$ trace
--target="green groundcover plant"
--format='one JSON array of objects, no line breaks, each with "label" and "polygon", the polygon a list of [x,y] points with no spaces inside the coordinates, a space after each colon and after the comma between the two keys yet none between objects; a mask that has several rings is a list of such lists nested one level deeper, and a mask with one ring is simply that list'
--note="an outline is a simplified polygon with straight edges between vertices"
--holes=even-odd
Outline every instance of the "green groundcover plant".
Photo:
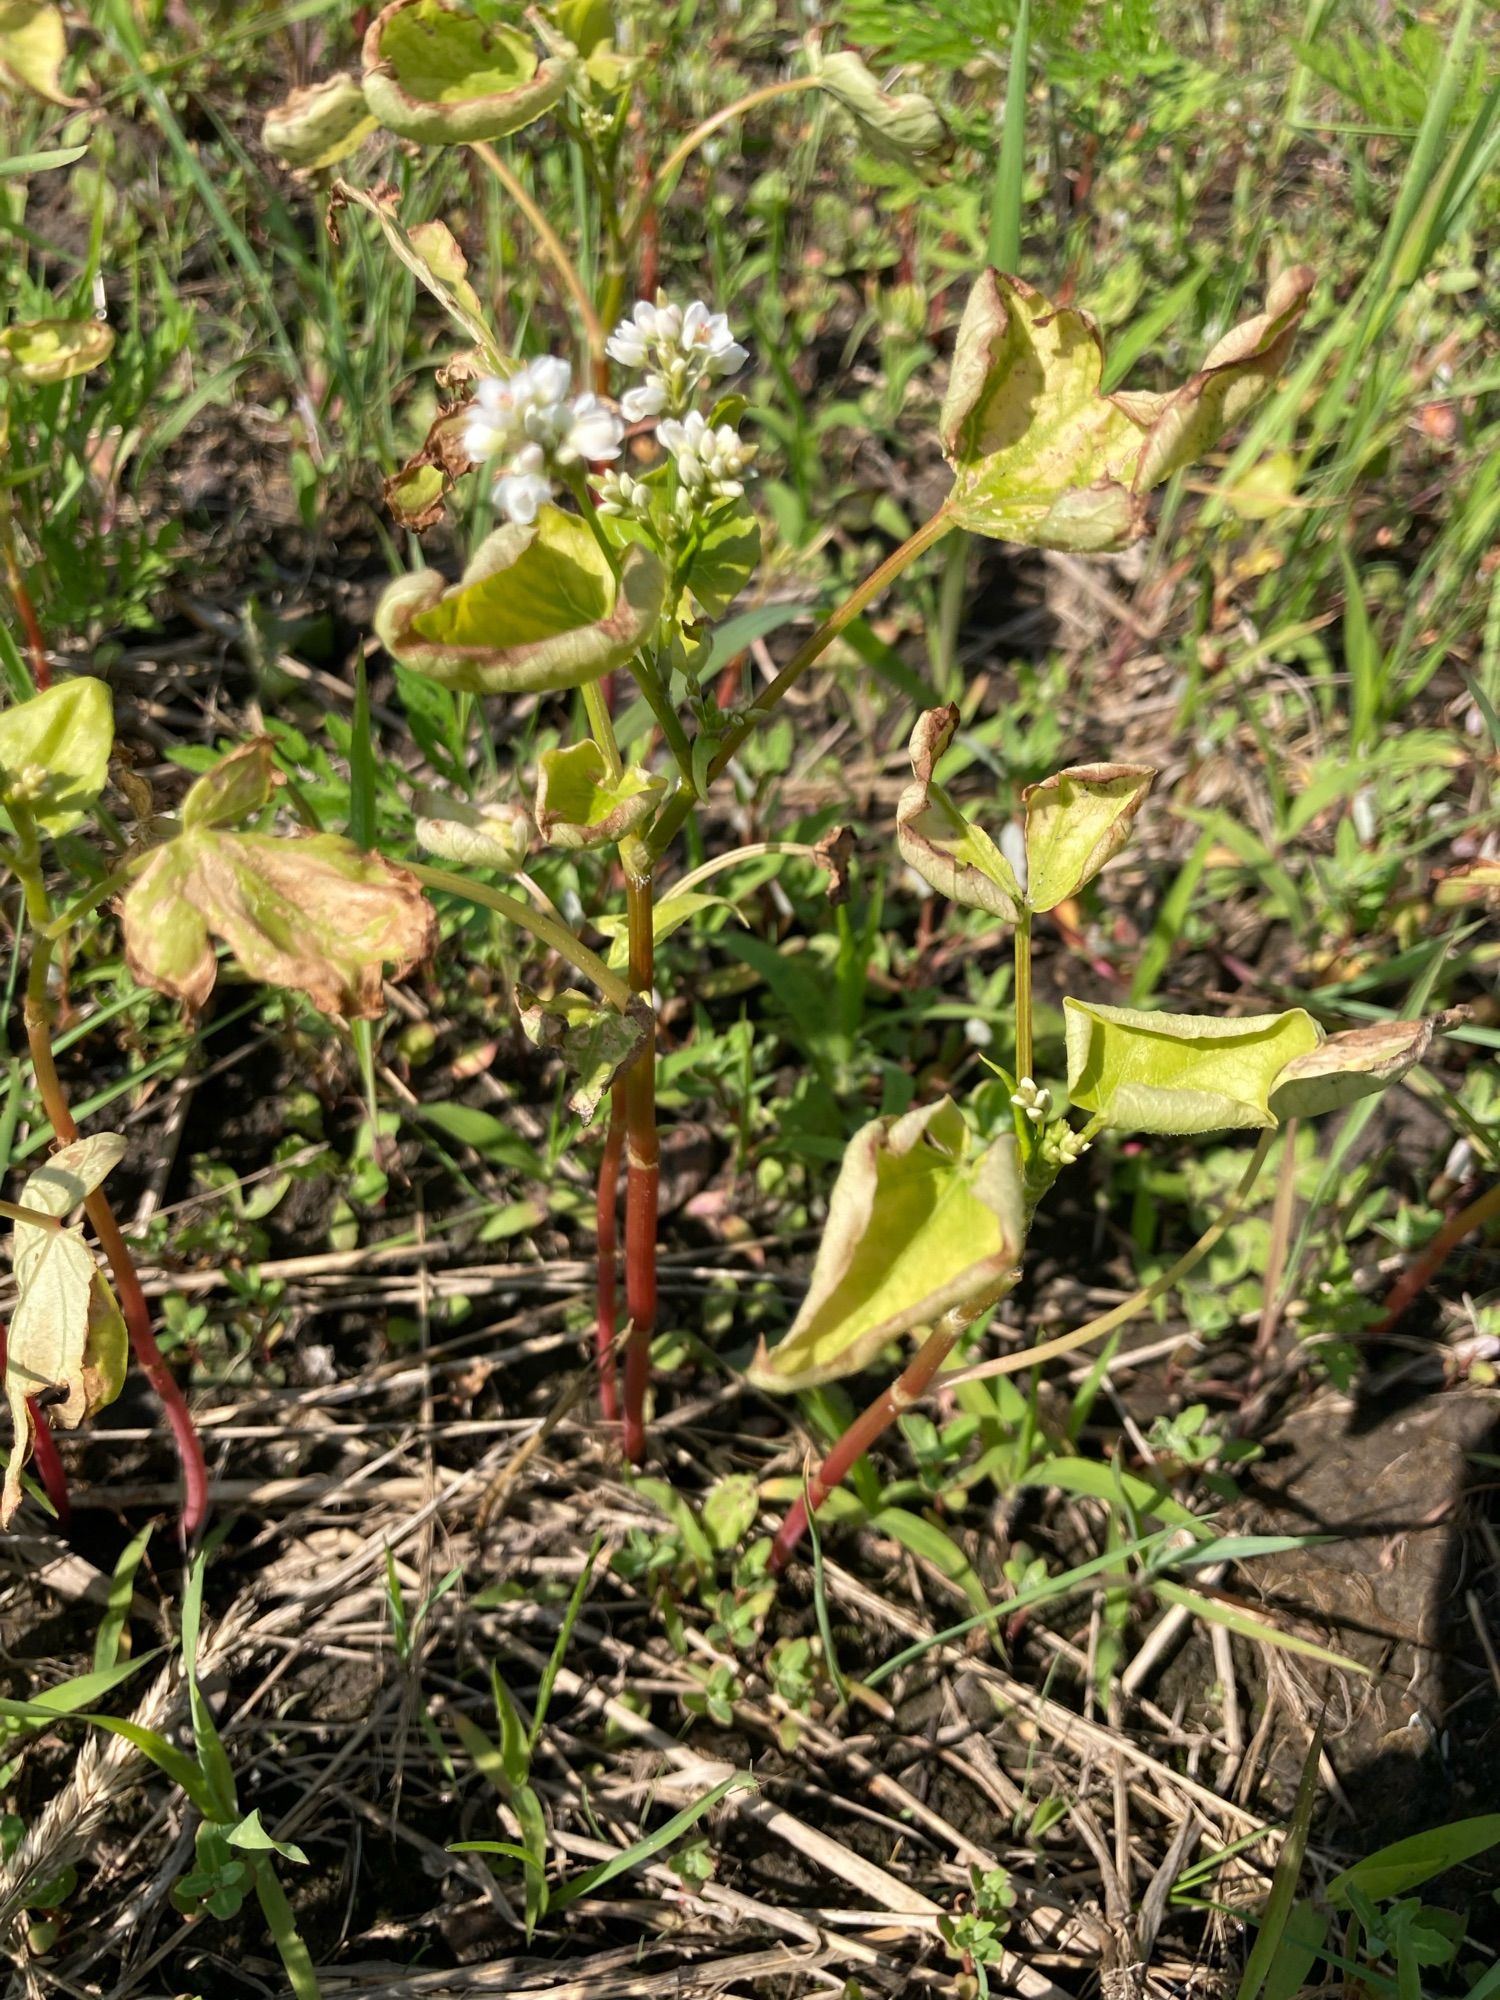
[{"label": "green groundcover plant", "polygon": [[[499,517],[457,578],[423,567],[392,582],[374,617],[379,640],[408,673],[476,698],[577,694],[588,733],[540,755],[530,795],[487,805],[426,791],[413,804],[418,837],[433,862],[403,866],[340,835],[287,828],[271,744],[240,743],[191,786],[176,816],[123,849],[96,812],[112,756],[112,707],[102,682],[82,676],[47,686],[44,648],[32,647],[36,692],[0,712],[4,860],[22,887],[30,943],[25,1026],[40,1099],[59,1149],[9,1207],[18,1290],[4,1377],[15,1434],[1,1512],[14,1515],[29,1455],[60,1497],[48,1424],[79,1425],[118,1392],[130,1348],[167,1405],[184,1471],[189,1534],[208,1510],[203,1458],[180,1392],[157,1352],[144,1295],[103,1185],[124,1141],[77,1131],[53,1060],[51,966],[61,940],[116,898],[132,974],[195,1011],[214,989],[222,949],[249,975],[347,1022],[380,1016],[384,989],[435,950],[438,897],[498,911],[568,967],[569,982],[519,994],[524,1031],[571,1067],[575,1112],[605,1126],[598,1185],[597,1399],[632,1464],[645,1459],[657,1282],[656,945],[706,902],[669,879],[668,857],[744,742],[853,620],[931,546],[957,532],[1075,553],[1118,549],[1145,531],[1150,493],[1208,451],[1275,388],[1314,281],[1302,266],[1273,277],[1262,310],[1231,329],[1175,389],[1103,393],[1104,350],[1094,320],[996,269],[976,274],[959,328],[939,428],[952,486],[937,509],[825,619],[751,703],[722,711],[709,672],[716,630],[758,577],[762,536],[749,494],[758,447],[741,434],[749,352],[713,306],[636,286],[658,212],[688,157],[718,129],[773,96],[816,90],[877,149],[916,156],[938,145],[942,121],[924,96],[882,91],[856,54],[809,50],[808,69],[708,118],[679,142],[626,203],[605,205],[593,288],[493,142],[547,119],[562,122],[601,188],[620,188],[639,64],[615,48],[611,10],[599,0],[555,0],[514,23],[485,22],[444,0],[394,0],[368,27],[361,71],[297,93],[266,120],[266,143],[326,187],[335,227],[365,216],[446,312],[465,345],[441,376],[450,397],[419,454],[388,483],[395,519],[419,533],[478,480]],[[951,705],[918,716],[893,834],[899,855],[941,895],[1009,925],[1014,939],[1014,1063],[1003,1071],[1008,1129],[947,1098],[865,1126],[848,1144],[804,1303],[783,1340],[755,1356],[752,1380],[783,1395],[863,1370],[896,1340],[915,1338],[916,1357],[835,1446],[781,1524],[770,1560],[784,1567],[813,1511],[878,1435],[933,1384],[957,1341],[1016,1284],[1037,1204],[1099,1134],[1258,1133],[1235,1203],[1243,1202],[1277,1128],[1381,1089],[1424,1055],[1434,1024],[1408,1021],[1328,1037],[1304,1008],[1243,1018],[1152,1013],[1066,1000],[1067,1094],[1034,1075],[1031,962],[1034,923],[1084,890],[1125,844],[1155,774],[1121,762],[1066,767],[1024,792],[1024,849],[1011,854],[952,800],[940,776],[959,718]],[[407,227],[390,192],[339,177],[380,130],[413,145],[471,147],[523,212],[576,309],[583,371],[562,354],[511,355],[490,325],[456,236],[441,220]],[[625,889],[614,949],[598,952],[540,895],[524,866],[535,845],[612,855]],[[82,328],[43,322],[0,332],[0,381],[99,366],[106,350]],[[621,748],[609,691],[629,680],[654,717],[659,752]],[[70,902],[52,887],[91,824],[106,850]],[[1099,1323],[995,1365],[1025,1368],[1105,1330]],[[623,1324],[617,1294],[616,1205],[624,1166]],[[1215,1237],[1196,1249],[1111,1321],[1167,1288]],[[71,1218],[84,1210],[113,1281]]]}]

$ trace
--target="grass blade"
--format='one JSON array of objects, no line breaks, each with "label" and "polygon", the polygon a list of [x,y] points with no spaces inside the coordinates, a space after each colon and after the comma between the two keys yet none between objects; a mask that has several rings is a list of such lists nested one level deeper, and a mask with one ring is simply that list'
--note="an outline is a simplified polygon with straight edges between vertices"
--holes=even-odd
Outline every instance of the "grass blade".
[{"label": "grass blade", "polygon": [[1278,1861],[1258,1932],[1236,1996],[1236,2000],[1258,2000],[1274,1967],[1285,1936],[1307,1845],[1313,1807],[1316,1798],[1322,1734],[1321,1722],[1315,1731],[1301,1775],[1291,1823]]},{"label": "grass blade", "polygon": [[735,1772],[714,1786],[698,1800],[677,1814],[664,1825],[618,1854],[575,1877],[552,1895],[552,1910],[564,1909],[671,1846],[725,1798],[736,1792],[756,1789],[756,1780],[748,1772]]}]

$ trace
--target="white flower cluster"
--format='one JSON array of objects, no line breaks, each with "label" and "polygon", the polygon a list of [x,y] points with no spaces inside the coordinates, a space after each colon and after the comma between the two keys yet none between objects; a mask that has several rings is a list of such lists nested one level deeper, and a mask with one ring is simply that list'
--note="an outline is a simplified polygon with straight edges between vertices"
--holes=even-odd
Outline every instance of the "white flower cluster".
[{"label": "white flower cluster", "polygon": [[476,463],[496,459],[505,461],[494,487],[495,506],[510,520],[525,524],[535,520],[539,507],[551,498],[554,474],[579,465],[616,459],[625,434],[621,420],[594,393],[571,395],[572,373],[566,361],[545,356],[527,363],[511,378],[490,377],[479,381],[464,432],[464,448]]},{"label": "white flower cluster", "polygon": [[655,304],[641,299],[606,343],[607,354],[624,368],[646,371],[643,385],[626,391],[620,402],[625,418],[632,422],[655,416],[684,417],[700,384],[736,373],[748,359],[747,350],[734,340],[725,314],[711,314],[704,302],[694,301],[683,307],[667,302],[660,293]]},{"label": "white flower cluster", "polygon": [[1011,1105],[1022,1110],[1027,1118],[1034,1124],[1042,1124],[1051,1110],[1052,1100],[1050,1090],[1037,1085],[1030,1077],[1019,1079],[1015,1092],[1010,1097]]},{"label": "white flower cluster", "polygon": [[701,413],[691,410],[684,419],[664,419],[656,430],[659,441],[674,459],[681,487],[695,499],[731,499],[743,496],[745,475],[756,455],[757,447],[745,443],[731,425],[711,426]]}]

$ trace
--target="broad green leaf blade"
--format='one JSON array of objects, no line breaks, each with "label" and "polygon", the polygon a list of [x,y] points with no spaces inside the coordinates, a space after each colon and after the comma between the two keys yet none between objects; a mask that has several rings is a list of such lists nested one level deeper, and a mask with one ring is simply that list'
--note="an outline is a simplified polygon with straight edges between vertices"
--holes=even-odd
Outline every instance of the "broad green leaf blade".
[{"label": "broad green leaf blade", "polygon": [[107,359],[114,345],[114,332],[100,321],[51,319],[13,324],[0,333],[0,379],[10,372],[35,385],[49,385],[66,381],[100,366]]},{"label": "broad green leaf blade", "polygon": [[1086,886],[1124,846],[1135,818],[1154,782],[1154,769],[1119,764],[1100,764],[1068,768],[1023,790],[1027,866],[1026,901],[1033,912],[1048,912]]},{"label": "broad green leaf blade", "polygon": [[680,580],[710,618],[722,618],[753,577],[760,558],[761,540],[759,521],[742,501],[717,509],[698,534]]},{"label": "broad green leaf blade", "polygon": [[822,88],[855,118],[871,151],[901,162],[941,146],[945,136],[943,121],[931,100],[918,91],[893,94],[882,90],[862,59],[854,51],[843,50],[814,59],[814,71]]},{"label": "broad green leaf blade", "polygon": [[424,849],[440,858],[470,868],[482,868],[509,875],[525,867],[534,830],[530,816],[522,805],[497,802],[477,804],[456,796],[423,789],[414,798],[416,837]]},{"label": "broad green leaf blade", "polygon": [[1102,394],[1103,346],[1093,317],[1074,308],[1057,308],[1024,281],[990,270],[979,276],[965,310],[940,421],[942,444],[956,475],[947,510],[960,525],[990,536],[1045,547],[1092,551],[1121,546],[1143,529],[1145,493],[1206,449],[1273,386],[1314,280],[1311,272],[1300,266],[1274,283],[1264,312],[1228,333],[1189,382],[1165,395]]},{"label": "broad green leaf blade", "polygon": [[1376,1903],[1404,1896],[1431,1879],[1500,1845],[1500,1814],[1488,1814],[1443,1824],[1378,1849],[1335,1877],[1327,1884],[1326,1897],[1335,1908],[1347,1907],[1350,1889],[1358,1890]]},{"label": "broad green leaf blade", "polygon": [[567,850],[616,844],[651,815],[667,788],[666,780],[638,766],[629,766],[611,778],[603,751],[591,738],[577,744],[543,752],[539,759],[534,815],[539,834],[550,844]]},{"label": "broad green leaf blade", "polygon": [[458,585],[450,587],[439,573],[426,570],[396,581],[383,596],[374,621],[383,644],[401,664],[447,686],[481,694],[549,691],[585,685],[626,662],[648,638],[660,614],[666,579],[656,555],[636,544],[625,551],[618,584],[602,551],[582,521],[551,506],[541,508],[535,525],[508,524],[483,542]]},{"label": "broad green leaf blade", "polygon": [[436,144],[458,144],[498,138],[535,120],[558,99],[568,80],[568,64],[554,58],[541,63],[529,37],[517,28],[484,20],[443,0],[393,0],[370,25],[363,45],[364,91],[369,108],[385,127],[405,138]]},{"label": "broad green leaf blade", "polygon": [[654,1032],[654,1016],[646,1002],[637,999],[626,1013],[598,1004],[578,989],[566,989],[544,1001],[522,985],[517,987],[518,1009],[523,1030],[535,1047],[558,1052],[577,1079],[568,1096],[569,1105],[585,1124],[591,1123],[615,1079],[647,1046]]},{"label": "broad green leaf blade", "polygon": [[1285,1067],[1317,1046],[1323,1037],[1312,1017],[1300,1007],[1281,1014],[1225,1019],[1208,1016],[1178,1016],[1081,1002],[1068,997],[1064,1002],[1070,1099],[1075,1108],[1099,1114],[1108,1127],[1117,1131],[1185,1135],[1228,1129],[1267,1129],[1278,1124],[1269,1096]]},{"label": "broad green leaf blade", "polygon": [[1003,1296],[1014,1282],[1026,1232],[1015,1142],[1008,1134],[977,1154],[958,1106],[944,1099],[893,1120],[874,1120],[852,1138],[840,1169],[806,1298],[790,1330],[773,1351],[762,1342],[748,1375],[756,1385],[777,1394],[807,1388],[856,1372],[888,1341],[956,1310],[976,1313]]},{"label": "broad green leaf blade", "polygon": [[932,776],[957,727],[959,709],[952,704],[920,715],[909,743],[914,779],[901,793],[896,812],[897,844],[904,862],[940,893],[965,906],[979,908],[1012,923],[1020,916],[1024,899],[1016,873],[994,842],[960,812]]},{"label": "broad green leaf blade", "polygon": [[104,789],[113,742],[113,712],[109,690],[102,680],[80,675],[0,711],[0,803],[12,798],[28,811],[39,827],[54,838],[79,826]]},{"label": "broad green leaf blade", "polygon": [[1385,1022],[1333,1035],[1293,1062],[1281,1073],[1271,1094],[1271,1108],[1279,1119],[1312,1117],[1343,1108],[1368,1095],[1378,1094],[1425,1058],[1442,1018]]},{"label": "broad green leaf blade", "polygon": [[264,116],[261,138],[266,150],[295,171],[312,172],[325,169],[350,156],[364,140],[378,129],[378,121],[370,112],[360,80],[348,74],[340,74],[293,92]]}]

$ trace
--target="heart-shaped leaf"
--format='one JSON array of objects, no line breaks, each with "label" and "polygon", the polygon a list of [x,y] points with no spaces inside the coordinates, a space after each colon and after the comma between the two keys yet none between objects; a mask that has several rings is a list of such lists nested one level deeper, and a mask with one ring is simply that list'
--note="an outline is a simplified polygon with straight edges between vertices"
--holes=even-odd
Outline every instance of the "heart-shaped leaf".
[{"label": "heart-shaped leaf", "polygon": [[376,629],[385,646],[401,664],[449,687],[482,694],[548,691],[583,685],[624,664],[640,647],[660,617],[666,575],[655,554],[638,545],[625,550],[618,582],[605,555],[581,520],[554,507],[542,507],[534,525],[507,524],[483,541],[459,584],[449,587],[439,572],[425,570],[397,581],[386,592],[376,612]]},{"label": "heart-shaped leaf", "polygon": [[1073,1107],[1098,1114],[1115,1131],[1183,1135],[1227,1129],[1267,1129],[1279,1123],[1270,1096],[1283,1070],[1322,1042],[1321,1030],[1304,1009],[1237,1019],[1167,1014],[1085,1003],[1067,997],[1064,1002],[1069,1091]]},{"label": "heart-shaped leaf", "polygon": [[113,713],[109,689],[102,680],[79,675],[0,711],[0,805],[13,799],[18,808],[24,806],[39,827],[54,838],[80,825],[104,789],[113,742]]},{"label": "heart-shaped leaf", "polygon": [[[80,1230],[18,1221],[14,1228],[12,1250],[17,1294],[6,1341],[5,1392],[15,1436],[0,1500],[0,1527],[8,1527],[22,1497],[21,1470],[32,1448],[33,1421],[27,1398],[45,1397],[51,1423],[72,1430],[118,1395],[127,1366],[128,1340],[120,1309]],[[27,1179],[20,1206],[64,1220],[103,1180],[127,1149],[123,1137],[105,1132],[80,1139],[59,1150]]]},{"label": "heart-shaped leaf", "polygon": [[872,151],[900,162],[938,147],[945,137],[944,123],[932,101],[920,92],[894,94],[883,91],[861,58],[855,52],[845,50],[815,59],[815,71],[821,87],[855,118]]},{"label": "heart-shaped leaf", "polygon": [[1122,848],[1156,775],[1152,769],[1116,764],[1101,764],[1068,768],[1023,790],[1027,868],[1026,902],[1035,913],[1049,911],[1087,885]]},{"label": "heart-shaped leaf", "polygon": [[591,1123],[616,1077],[641,1053],[654,1034],[654,1016],[648,1004],[637,997],[626,1012],[604,1007],[577,989],[566,989],[544,1001],[522,985],[517,987],[520,1022],[529,1040],[540,1049],[558,1052],[577,1079],[567,1098],[570,1107],[586,1125]]},{"label": "heart-shaped leaf", "polygon": [[934,782],[933,770],[952,739],[960,712],[952,704],[920,715],[909,743],[914,779],[899,797],[896,814],[897,845],[904,861],[941,894],[964,906],[982,909],[1011,923],[1019,919],[1026,898],[1015,872],[997,845],[958,810],[945,790]]},{"label": "heart-shaped leaf", "polygon": [[888,1341],[956,1310],[977,1313],[1003,1296],[1014,1283],[1024,1241],[1025,1219],[1015,1140],[1007,1134],[979,1153],[959,1109],[950,1099],[865,1126],[851,1139],[840,1168],[806,1298],[788,1333],[773,1351],[762,1342],[748,1375],[758,1386],[781,1394],[838,1379],[862,1368]]},{"label": "heart-shaped leaf", "polygon": [[940,422],[942,443],[956,477],[946,510],[960,526],[995,538],[1070,551],[1119,547],[1142,531],[1146,493],[1203,452],[1273,387],[1315,279],[1308,267],[1297,267],[1275,281],[1263,312],[1230,331],[1186,384],[1168,393],[1102,393],[1103,347],[1096,321],[1076,308],[1057,308],[1025,282],[989,269],[976,281],[963,317]]},{"label": "heart-shaped leaf", "polygon": [[122,908],[127,964],[138,981],[198,1009],[208,1000],[218,972],[213,937],[226,941],[246,973],[271,985],[304,992],[323,1012],[348,1018],[378,1017],[383,1008],[384,967],[397,979],[432,952],[436,941],[436,919],[413,876],[340,836],[324,834],[299,838],[226,831],[226,823],[260,809],[270,795],[269,745],[244,745],[193,785],[183,806],[183,831],[152,852],[125,897]]},{"label": "heart-shaped leaf", "polygon": [[458,144],[498,138],[534,121],[560,97],[568,80],[569,64],[555,57],[540,63],[532,40],[518,29],[501,23],[488,23],[444,0],[394,0],[372,22],[363,41],[364,91],[369,108],[385,127],[405,138],[436,144]]},{"label": "heart-shaped leaf", "polygon": [[568,849],[590,848],[618,842],[650,816],[666,789],[666,780],[637,766],[630,766],[611,778],[601,747],[590,738],[575,745],[544,752],[539,759],[535,809],[536,825],[543,839],[555,846]]},{"label": "heart-shaped leaf", "polygon": [[58,105],[71,106],[79,102],[61,91],[61,71],[66,55],[66,36],[62,12],[48,0],[0,0],[0,91],[26,90]]},{"label": "heart-shaped leaf", "polygon": [[1425,1058],[1442,1018],[1382,1022],[1333,1035],[1290,1063],[1279,1075],[1269,1101],[1277,1118],[1312,1117],[1346,1107],[1361,1098],[1382,1091]]},{"label": "heart-shaped leaf", "polygon": [[295,171],[310,172],[326,169],[349,156],[378,126],[378,120],[371,114],[360,79],[347,74],[340,74],[293,92],[265,116],[261,137],[266,150]]},{"label": "heart-shaped leaf", "polygon": [[10,372],[39,387],[63,382],[100,366],[112,351],[114,332],[101,321],[49,319],[13,324],[0,333],[0,379]]}]

